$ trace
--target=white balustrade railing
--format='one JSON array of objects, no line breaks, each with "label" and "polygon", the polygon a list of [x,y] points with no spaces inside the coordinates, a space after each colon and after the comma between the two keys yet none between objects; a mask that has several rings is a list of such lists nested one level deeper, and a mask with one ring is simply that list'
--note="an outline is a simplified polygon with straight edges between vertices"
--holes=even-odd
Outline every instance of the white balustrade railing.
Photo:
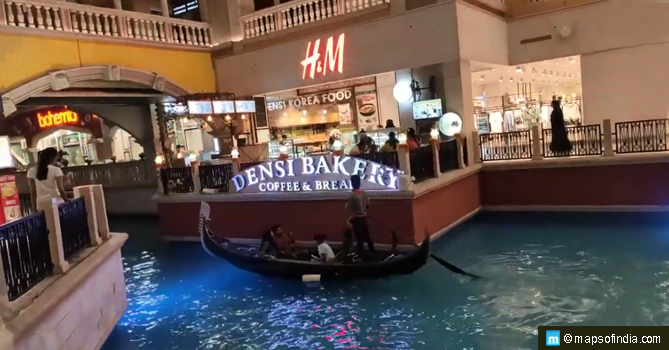
[{"label": "white balustrade railing", "polygon": [[53,0],[0,0],[0,26],[5,26],[40,29],[48,31],[57,31],[98,36],[122,38],[160,43],[179,44],[191,46],[211,46],[211,32],[209,24],[140,13],[91,6]]},{"label": "white balustrade railing", "polygon": [[249,14],[241,17],[245,38],[254,38],[301,25],[324,20],[328,18],[355,12],[377,6],[389,4],[390,0],[296,0]]}]

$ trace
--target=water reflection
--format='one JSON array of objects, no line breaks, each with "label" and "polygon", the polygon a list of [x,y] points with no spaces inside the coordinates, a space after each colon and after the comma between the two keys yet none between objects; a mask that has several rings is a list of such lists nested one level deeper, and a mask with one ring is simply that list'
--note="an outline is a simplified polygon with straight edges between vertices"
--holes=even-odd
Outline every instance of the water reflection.
[{"label": "water reflection", "polygon": [[[593,241],[577,229],[565,230],[560,219],[555,223],[542,223],[539,236],[539,228],[498,225],[490,232],[484,225],[458,239],[436,244],[436,253],[445,256],[467,269],[487,277],[484,281],[472,282],[444,271],[441,266],[431,263],[415,275],[388,280],[312,286],[260,277],[240,271],[204,254],[198,245],[185,245],[132,251],[132,241],[124,256],[129,302],[126,313],[103,349],[107,350],[164,349],[453,349],[537,349],[537,325],[669,325],[669,262],[662,254],[649,253],[658,242],[649,227],[645,238],[624,230],[609,242]],[[588,228],[589,235],[601,235],[598,231]],[[618,232],[607,227],[607,235]]]}]

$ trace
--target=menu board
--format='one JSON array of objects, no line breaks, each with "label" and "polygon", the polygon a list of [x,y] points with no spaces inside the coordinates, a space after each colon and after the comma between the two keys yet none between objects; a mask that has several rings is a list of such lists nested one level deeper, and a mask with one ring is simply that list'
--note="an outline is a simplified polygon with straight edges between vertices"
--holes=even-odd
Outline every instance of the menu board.
[{"label": "menu board", "polygon": [[442,103],[441,99],[435,99],[431,100],[417,101],[412,104],[413,110],[413,116],[414,120],[435,118],[439,118],[443,115],[442,108]]},{"label": "menu board", "polygon": [[355,98],[357,110],[358,128],[366,130],[370,130],[377,129],[379,124],[378,107],[376,91],[375,85],[371,84],[369,85],[360,86],[355,88]]},{"label": "menu board", "polygon": [[255,101],[253,100],[245,100],[241,101],[234,101],[236,113],[255,113],[256,111]]},{"label": "menu board", "polygon": [[230,114],[235,113],[235,101],[213,101],[213,110],[214,114]]},{"label": "menu board", "polygon": [[213,114],[213,109],[212,102],[210,101],[188,101],[187,106],[188,104],[188,108],[189,114],[196,115]]},{"label": "menu board", "polygon": [[1,200],[0,204],[4,210],[3,216],[4,222],[0,222],[2,224],[13,221],[21,217],[19,194],[16,184],[16,180],[14,175],[6,175],[0,177],[0,186]]}]

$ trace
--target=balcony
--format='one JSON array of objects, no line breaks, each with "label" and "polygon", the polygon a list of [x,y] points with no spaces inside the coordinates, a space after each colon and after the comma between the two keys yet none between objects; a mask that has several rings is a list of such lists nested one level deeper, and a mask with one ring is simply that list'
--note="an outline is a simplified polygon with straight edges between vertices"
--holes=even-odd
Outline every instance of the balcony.
[{"label": "balcony", "polygon": [[503,2],[506,7],[506,17],[511,18],[521,17],[548,12],[576,6],[602,1],[606,0],[476,0],[482,3],[487,2]]},{"label": "balcony", "polygon": [[290,29],[317,22],[325,21],[335,17],[351,14],[358,12],[367,11],[378,9],[387,9],[391,0],[298,0],[272,7],[243,16],[240,19],[243,29],[244,39],[250,39],[270,35],[276,32],[285,31]]},{"label": "balcony", "polygon": [[60,1],[46,0],[0,0],[0,33],[5,32],[20,34],[27,34],[57,36],[75,35],[79,37],[117,41],[123,41],[197,48],[211,48],[211,30],[209,24],[135,12],[103,8]]}]

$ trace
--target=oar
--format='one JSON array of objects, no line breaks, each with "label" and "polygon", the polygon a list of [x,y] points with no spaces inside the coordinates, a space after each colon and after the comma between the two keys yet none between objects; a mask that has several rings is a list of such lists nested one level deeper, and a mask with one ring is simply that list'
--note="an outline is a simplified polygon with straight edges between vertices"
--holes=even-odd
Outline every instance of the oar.
[{"label": "oar", "polygon": [[[438,263],[452,272],[458,274],[466,276],[472,278],[473,280],[477,280],[482,279],[482,277],[471,273],[469,273],[454,265],[435,255],[430,252],[430,257]],[[416,247],[420,247],[416,244],[413,241],[395,231],[391,229],[392,233],[404,239],[405,241],[410,242],[410,244]],[[384,226],[388,227],[378,220],[374,218],[370,218],[374,221]],[[425,230],[426,235],[429,236],[429,231]]]}]

